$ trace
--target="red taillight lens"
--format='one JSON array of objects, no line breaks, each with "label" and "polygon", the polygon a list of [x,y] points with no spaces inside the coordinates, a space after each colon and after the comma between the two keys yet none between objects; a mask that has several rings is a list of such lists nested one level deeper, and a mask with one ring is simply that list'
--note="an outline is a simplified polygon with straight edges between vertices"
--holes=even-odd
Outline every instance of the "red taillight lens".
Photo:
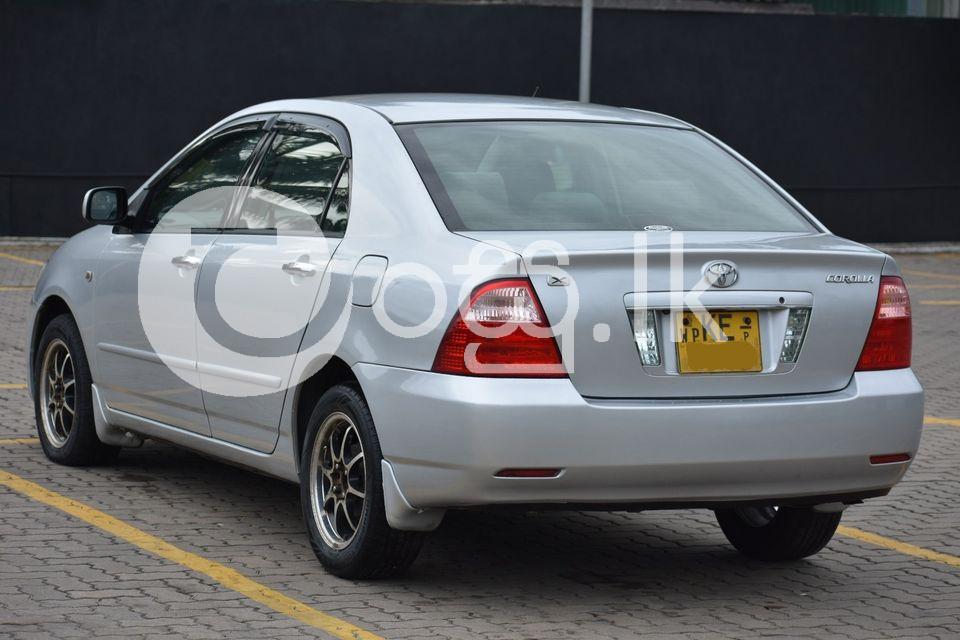
[{"label": "red taillight lens", "polygon": [[911,365],[912,336],[911,307],[907,289],[902,279],[894,276],[881,276],[877,303],[872,323],[856,369],[862,371],[905,368]]},{"label": "red taillight lens", "polygon": [[559,350],[531,284],[528,279],[508,279],[489,282],[474,290],[467,305],[457,313],[449,326],[437,352],[433,367],[434,372],[463,375],[505,377],[566,377]]}]

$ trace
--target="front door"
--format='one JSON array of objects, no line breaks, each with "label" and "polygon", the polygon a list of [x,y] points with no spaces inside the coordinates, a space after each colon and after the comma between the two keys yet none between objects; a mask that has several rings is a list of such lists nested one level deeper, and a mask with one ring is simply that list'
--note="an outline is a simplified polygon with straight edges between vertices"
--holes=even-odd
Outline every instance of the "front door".
[{"label": "front door", "polygon": [[197,293],[198,326],[198,366],[204,402],[214,437],[263,452],[271,452],[277,442],[283,402],[303,336],[325,284],[326,268],[340,241],[347,217],[348,144],[342,127],[318,117],[283,116],[275,123],[262,160],[249,181],[248,188],[227,229],[217,238],[202,265]]},{"label": "front door", "polygon": [[247,122],[218,132],[192,148],[150,187],[129,228],[118,228],[102,254],[95,278],[95,327],[97,383],[106,404],[113,409],[206,435],[210,433],[196,369],[196,320],[192,308],[197,271],[230,207],[236,186],[262,135],[263,122]]}]

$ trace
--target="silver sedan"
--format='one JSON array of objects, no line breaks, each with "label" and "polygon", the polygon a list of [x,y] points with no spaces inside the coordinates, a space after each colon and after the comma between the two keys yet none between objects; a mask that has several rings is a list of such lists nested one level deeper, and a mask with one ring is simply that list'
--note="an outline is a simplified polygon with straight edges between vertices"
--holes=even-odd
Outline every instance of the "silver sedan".
[{"label": "silver sedan", "polygon": [[426,532],[438,527],[447,509],[500,507],[626,510],[698,507],[712,509],[729,541],[748,557],[789,561],[816,553],[830,540],[846,507],[885,493],[902,478],[919,446],[923,392],[911,369],[911,301],[892,257],[833,235],[787,193],[729,147],[687,123],[651,112],[547,100],[452,95],[383,95],[272,102],[251,107],[224,119],[194,140],[129,197],[121,187],[94,188],[83,201],[84,217],[95,225],[66,242],[46,265],[33,297],[29,350],[30,381],[43,450],[52,461],[73,465],[103,463],[148,438],[165,441],[300,484],[305,525],[318,558],[334,574],[361,579],[396,575],[413,563]]}]

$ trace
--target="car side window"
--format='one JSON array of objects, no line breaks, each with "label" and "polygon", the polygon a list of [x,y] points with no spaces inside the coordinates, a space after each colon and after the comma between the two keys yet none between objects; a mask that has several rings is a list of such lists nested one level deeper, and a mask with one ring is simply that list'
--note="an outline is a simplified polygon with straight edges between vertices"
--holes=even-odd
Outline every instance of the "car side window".
[{"label": "car side window", "polygon": [[349,163],[344,163],[341,175],[333,192],[326,215],[321,226],[323,232],[342,236],[346,229],[349,215]]},{"label": "car side window", "polygon": [[281,129],[273,140],[252,183],[252,188],[241,208],[238,227],[249,229],[274,229],[278,232],[316,232],[320,227],[328,200],[344,161],[344,156],[334,137],[320,128],[300,126],[289,130]]},{"label": "car side window", "polygon": [[137,214],[139,231],[151,230],[163,219],[163,230],[182,230],[218,227],[231,202],[233,189],[262,135],[258,127],[231,131],[216,136],[192,153],[169,172],[151,189],[143,208]]}]

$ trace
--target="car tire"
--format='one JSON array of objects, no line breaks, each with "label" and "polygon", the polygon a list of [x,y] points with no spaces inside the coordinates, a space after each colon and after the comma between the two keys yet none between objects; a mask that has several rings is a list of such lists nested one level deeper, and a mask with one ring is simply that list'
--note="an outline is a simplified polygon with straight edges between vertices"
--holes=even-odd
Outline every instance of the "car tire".
[{"label": "car tire", "polygon": [[92,379],[79,330],[71,316],[64,314],[53,319],[45,328],[37,345],[34,366],[35,419],[42,450],[51,461],[68,466],[85,466],[114,462],[121,448],[103,444],[96,435],[91,388]]},{"label": "car tire", "polygon": [[369,579],[395,577],[406,571],[416,558],[425,538],[423,533],[396,531],[389,526],[385,512],[381,468],[382,454],[371,413],[361,393],[352,385],[337,385],[324,393],[317,403],[308,423],[302,450],[300,469],[301,505],[312,548],[320,561],[329,572],[342,578]]},{"label": "car tire", "polygon": [[817,553],[831,540],[841,520],[841,512],[821,513],[810,508],[770,507],[747,507],[734,509],[716,510],[716,518],[729,542],[741,553],[751,558],[766,561],[791,561],[807,557]]}]

